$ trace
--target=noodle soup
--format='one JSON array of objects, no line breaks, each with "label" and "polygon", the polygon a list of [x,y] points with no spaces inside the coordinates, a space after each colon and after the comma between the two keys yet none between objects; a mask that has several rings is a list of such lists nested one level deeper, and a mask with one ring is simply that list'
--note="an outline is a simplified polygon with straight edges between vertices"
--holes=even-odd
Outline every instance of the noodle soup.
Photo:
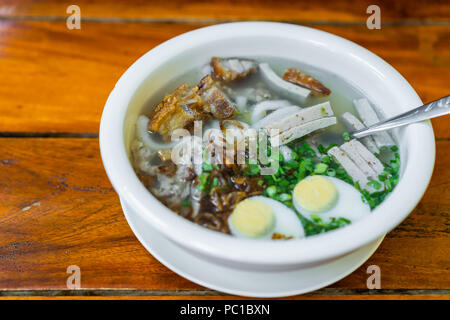
[{"label": "noodle soup", "polygon": [[213,57],[210,62],[179,77],[153,97],[144,108],[136,124],[136,135],[131,147],[132,162],[138,177],[149,191],[176,214],[207,228],[241,238],[285,240],[310,236],[346,226],[363,218],[385,199],[398,182],[399,158],[396,144],[388,132],[380,133],[358,140],[351,138],[348,132],[368,126],[383,116],[362,94],[338,76],[301,64],[278,58],[257,58]]}]

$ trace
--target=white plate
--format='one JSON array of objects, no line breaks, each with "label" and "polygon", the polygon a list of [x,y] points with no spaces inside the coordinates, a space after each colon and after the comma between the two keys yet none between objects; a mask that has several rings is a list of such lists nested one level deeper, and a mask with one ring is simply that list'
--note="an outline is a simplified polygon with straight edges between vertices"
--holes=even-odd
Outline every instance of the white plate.
[{"label": "white plate", "polygon": [[375,251],[382,241],[383,237],[335,261],[312,268],[291,271],[275,272],[260,272],[239,270],[211,263],[194,256],[175,245],[150,226],[139,216],[130,214],[125,203],[121,201],[127,221],[137,238],[148,251],[165,266],[179,275],[191,281],[208,288],[230,294],[253,297],[285,297],[310,292],[327,286],[343,278],[351,273],[364,263]]}]

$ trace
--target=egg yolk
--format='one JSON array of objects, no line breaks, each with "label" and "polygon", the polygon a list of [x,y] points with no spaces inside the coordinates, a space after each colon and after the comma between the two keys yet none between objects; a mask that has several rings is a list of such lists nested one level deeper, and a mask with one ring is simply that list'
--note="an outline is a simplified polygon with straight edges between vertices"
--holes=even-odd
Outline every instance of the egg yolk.
[{"label": "egg yolk", "polygon": [[271,231],[275,223],[275,218],[274,213],[271,207],[263,201],[247,199],[239,203],[234,210],[230,220],[231,223],[236,230],[245,236],[252,238],[257,238],[265,235]]},{"label": "egg yolk", "polygon": [[335,205],[338,195],[337,189],[333,183],[330,180],[323,176],[316,175],[299,182],[294,189],[293,194],[294,200],[303,208],[311,212],[318,213],[331,209]]}]

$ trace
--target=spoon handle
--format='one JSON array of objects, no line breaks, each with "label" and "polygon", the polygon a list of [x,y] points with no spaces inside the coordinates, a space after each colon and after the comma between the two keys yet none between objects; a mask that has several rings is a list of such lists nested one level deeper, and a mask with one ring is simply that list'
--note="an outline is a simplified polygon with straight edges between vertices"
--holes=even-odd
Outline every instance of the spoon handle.
[{"label": "spoon handle", "polygon": [[352,132],[350,135],[355,138],[360,138],[374,133],[417,122],[445,115],[450,113],[450,95],[447,96],[416,108],[396,116],[392,118],[381,121],[369,127],[359,130]]}]

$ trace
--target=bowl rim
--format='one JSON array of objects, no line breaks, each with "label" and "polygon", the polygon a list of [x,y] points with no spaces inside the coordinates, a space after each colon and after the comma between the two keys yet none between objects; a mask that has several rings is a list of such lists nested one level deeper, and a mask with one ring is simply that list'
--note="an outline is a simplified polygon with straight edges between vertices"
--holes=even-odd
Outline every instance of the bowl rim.
[{"label": "bowl rim", "polygon": [[346,227],[315,236],[287,241],[249,240],[232,237],[201,227],[175,214],[155,198],[140,182],[130,163],[125,149],[124,132],[124,122],[129,103],[142,82],[163,62],[168,61],[180,52],[211,40],[211,32],[217,38],[266,35],[288,38],[304,35],[314,37],[315,41],[325,41],[342,46],[355,57],[364,60],[366,64],[396,83],[396,90],[400,90],[411,106],[423,104],[417,94],[405,79],[389,64],[366,49],[350,41],[326,32],[303,26],[272,22],[236,22],[205,27],[188,32],[171,39],[150,50],[129,67],[117,82],[106,102],[101,119],[99,140],[102,160],[108,176],[116,192],[133,210],[170,239],[180,245],[204,255],[240,263],[282,265],[287,264],[310,263],[344,255],[384,235],[404,220],[419,202],[427,187],[433,171],[435,156],[434,134],[430,122],[417,123],[404,128],[405,134],[415,140],[424,142],[420,147],[416,144],[408,145],[408,165],[395,189],[388,198],[375,209],[370,216]]}]

